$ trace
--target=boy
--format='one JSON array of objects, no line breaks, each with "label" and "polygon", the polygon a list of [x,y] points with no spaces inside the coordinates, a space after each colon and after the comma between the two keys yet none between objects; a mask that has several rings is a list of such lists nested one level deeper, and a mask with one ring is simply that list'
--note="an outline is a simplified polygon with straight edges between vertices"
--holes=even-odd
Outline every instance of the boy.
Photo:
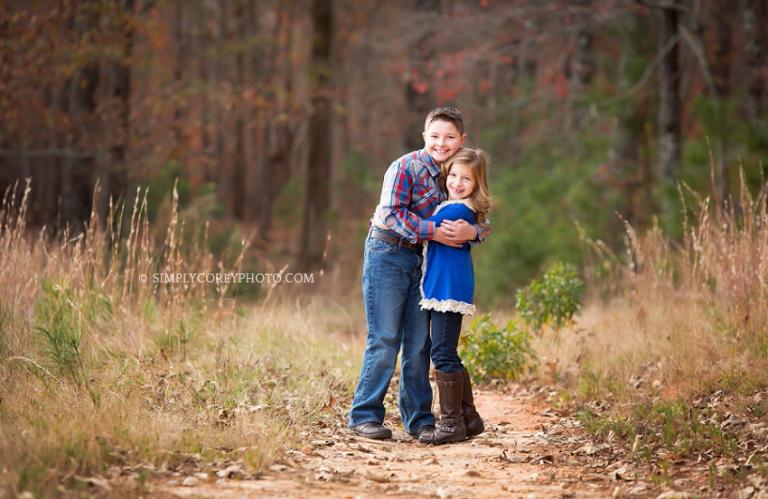
[{"label": "boy", "polygon": [[402,348],[399,390],[399,408],[406,432],[416,438],[434,430],[435,418],[431,411],[432,391],[428,378],[430,345],[428,313],[419,307],[423,241],[432,240],[459,248],[465,241],[478,239],[478,229],[464,221],[445,222],[436,230],[435,223],[425,220],[446,197],[439,187],[440,166],[463,146],[466,136],[460,111],[449,106],[432,110],[427,116],[423,135],[425,147],[401,157],[392,163],[385,174],[380,200],[370,223],[371,227],[365,242],[363,277],[362,282],[368,332],[360,376],[349,417],[349,425],[355,434],[372,439],[389,439],[393,433],[382,425],[385,413],[383,401],[395,368],[398,353]]}]

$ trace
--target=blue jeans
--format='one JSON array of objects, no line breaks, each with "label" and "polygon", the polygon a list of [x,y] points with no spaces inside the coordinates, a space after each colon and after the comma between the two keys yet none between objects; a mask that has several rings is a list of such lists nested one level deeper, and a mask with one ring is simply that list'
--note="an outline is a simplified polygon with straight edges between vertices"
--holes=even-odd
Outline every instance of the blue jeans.
[{"label": "blue jeans", "polygon": [[369,237],[365,241],[364,265],[362,282],[368,332],[360,376],[349,416],[349,426],[353,427],[368,422],[383,422],[385,413],[384,400],[397,360],[398,352],[402,351],[399,390],[399,408],[405,430],[412,433],[425,424],[434,424],[435,418],[431,411],[432,391],[429,381],[429,354],[430,348],[428,314],[419,307],[422,255],[412,250]]},{"label": "blue jeans", "polygon": [[455,312],[440,312],[430,311],[431,335],[431,358],[436,370],[445,373],[451,373],[460,371],[463,366],[457,350],[461,329],[463,315]]}]

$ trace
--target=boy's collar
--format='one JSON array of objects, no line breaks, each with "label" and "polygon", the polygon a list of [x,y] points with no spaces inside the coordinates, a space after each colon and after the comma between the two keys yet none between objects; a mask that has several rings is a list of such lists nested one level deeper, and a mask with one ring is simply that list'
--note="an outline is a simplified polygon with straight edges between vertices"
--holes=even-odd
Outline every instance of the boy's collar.
[{"label": "boy's collar", "polygon": [[435,161],[427,151],[426,148],[422,148],[419,152],[420,159],[424,162],[430,172],[434,176],[440,174],[440,165],[437,163]]}]

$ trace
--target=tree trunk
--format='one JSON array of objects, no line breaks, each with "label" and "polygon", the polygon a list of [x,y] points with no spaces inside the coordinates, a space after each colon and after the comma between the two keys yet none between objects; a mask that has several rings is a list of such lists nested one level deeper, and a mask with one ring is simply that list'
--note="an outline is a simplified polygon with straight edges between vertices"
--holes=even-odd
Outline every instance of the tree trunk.
[{"label": "tree trunk", "polygon": [[[624,204],[618,208],[625,219],[634,226],[638,226],[641,216],[637,200],[637,192],[642,185],[640,167],[640,136],[643,126],[634,98],[621,101],[617,108],[616,119],[617,123],[614,129],[613,142],[609,158],[609,176],[613,185],[624,193]],[[617,71],[618,93],[623,94],[629,90],[637,76],[630,73],[630,62],[641,57],[640,37],[643,31],[636,14],[630,14],[627,19],[627,28],[622,33],[621,47]],[[616,227],[617,233],[623,232],[622,227]]]},{"label": "tree trunk", "polygon": [[[274,120],[265,127],[265,145],[267,151],[263,182],[267,189],[259,219],[259,227],[263,234],[269,234],[271,229],[273,205],[276,198],[290,177],[292,170],[292,158],[296,135],[296,130],[299,119],[296,115],[294,104],[295,102],[294,75],[292,59],[293,19],[295,4],[291,2],[282,2],[279,14],[282,20],[276,28],[276,33],[285,33],[281,38],[285,40],[284,46],[278,46],[270,59],[271,63],[269,72],[276,86],[282,88],[279,98],[273,102],[276,111],[283,119]],[[282,60],[285,66],[280,69],[277,64],[278,60]]]},{"label": "tree trunk", "polygon": [[667,51],[661,62],[659,71],[660,89],[660,97],[658,113],[659,135],[659,163],[662,180],[668,184],[673,184],[679,167],[681,152],[681,104],[679,92],[680,84],[680,68],[678,51],[679,43],[679,11],[674,8],[662,8],[660,13],[661,21],[659,51]]},{"label": "tree trunk", "polygon": [[212,158],[211,141],[209,129],[210,115],[209,92],[209,72],[207,51],[211,43],[211,39],[207,25],[206,9],[204,0],[197,0],[196,5],[196,30],[197,50],[199,59],[198,74],[202,94],[200,98],[201,139],[203,179],[207,182],[214,182],[214,177],[212,171],[213,169],[210,163]]},{"label": "tree trunk", "polygon": [[[89,191],[82,198],[82,205],[79,210],[79,220],[87,220],[91,207],[95,207],[102,221],[106,217],[107,207],[104,198],[92,199],[95,183],[99,182],[102,192],[109,192],[110,180],[111,165],[102,151],[106,152],[106,147],[98,145],[95,155],[91,158],[81,157],[84,150],[83,144],[87,141],[89,133],[96,135],[100,143],[106,143],[111,138],[101,130],[93,130],[83,125],[97,112],[100,82],[100,60],[89,60],[79,68],[71,82],[69,106],[75,116],[72,120],[72,132],[67,143],[77,157],[72,161],[70,171],[88,178],[80,189]],[[100,13],[92,11],[84,14],[76,14],[75,28],[79,37],[85,37],[90,31],[98,31],[100,23]]]},{"label": "tree trunk", "polygon": [[[437,30],[429,23],[421,23],[424,31],[409,49],[411,66],[409,70],[411,77],[406,83],[405,93],[406,117],[404,129],[404,142],[406,150],[414,150],[423,147],[422,131],[424,130],[424,121],[426,116],[435,106],[434,80],[431,67],[436,58],[436,51],[434,47]],[[430,15],[440,12],[441,0],[415,0],[414,9],[420,15]]]},{"label": "tree trunk", "polygon": [[330,201],[331,123],[331,49],[333,29],[333,17],[332,0],[313,0],[312,9],[313,38],[312,51],[312,108],[309,125],[309,154],[306,196],[300,253],[300,266],[310,270],[322,267],[326,240],[327,215]]},{"label": "tree trunk", "polygon": [[[214,160],[218,165],[212,171],[213,180],[217,183],[222,198],[228,203],[231,198],[231,186],[227,179],[227,167],[225,155],[227,124],[226,115],[223,111],[221,104],[215,106],[215,127]],[[216,58],[214,63],[215,83],[219,91],[224,86],[222,82],[227,81],[227,67],[226,46],[229,36],[229,4],[228,0],[219,0],[219,25],[216,48]],[[227,203],[227,207],[231,214],[232,207]]]},{"label": "tree trunk", "polygon": [[714,65],[714,84],[716,95],[714,96],[718,120],[716,124],[715,149],[717,198],[721,204],[727,201],[730,189],[727,155],[725,103],[730,94],[731,88],[731,73],[730,66],[733,35],[728,12],[734,7],[721,4],[717,10],[720,21],[716,23],[717,40]]},{"label": "tree trunk", "polygon": [[750,122],[756,125],[765,127],[763,120],[765,92],[765,81],[762,71],[765,63],[763,51],[765,48],[766,40],[764,27],[768,8],[765,0],[742,0],[743,22],[745,41],[745,55],[747,70],[747,93],[745,101],[745,113]]},{"label": "tree trunk", "polygon": [[[265,91],[265,96],[270,95],[268,109],[261,109],[258,113],[257,141],[261,147],[257,172],[258,178],[256,199],[257,223],[259,229],[260,241],[267,243],[270,237],[273,201],[276,193],[272,186],[272,177],[276,170],[282,168],[287,169],[288,165],[281,154],[282,150],[277,146],[273,137],[275,127],[284,125],[285,119],[280,120],[268,119],[273,116],[281,116],[283,111],[282,106],[274,92],[269,94]],[[254,64],[261,88],[265,90],[268,86],[275,87],[279,86],[278,69],[278,60],[283,61],[289,69],[291,65],[290,50],[283,51],[283,39],[290,40],[291,36],[290,26],[284,26],[286,20],[287,2],[281,2],[277,8],[271,41],[271,45],[268,57],[262,51],[259,60],[254,60]],[[283,29],[288,29],[288,36],[283,36]]]},{"label": "tree trunk", "polygon": [[247,167],[245,152],[245,115],[244,87],[246,83],[245,72],[245,56],[243,47],[247,41],[248,31],[242,0],[238,0],[235,7],[235,14],[238,30],[238,38],[243,45],[236,51],[235,60],[235,98],[237,105],[235,110],[234,139],[234,146],[231,181],[232,203],[232,213],[238,220],[243,220],[246,212],[245,207],[245,171]]},{"label": "tree trunk", "polygon": [[106,217],[108,206],[108,200],[111,194],[116,198],[125,196],[127,169],[127,155],[130,145],[131,122],[130,124],[132,83],[131,61],[135,40],[133,17],[135,13],[135,0],[123,0],[122,7],[126,21],[122,31],[123,35],[122,51],[121,58],[114,62],[113,69],[114,74],[112,96],[117,102],[117,122],[113,129],[117,132],[112,139],[112,145],[110,157],[110,168],[107,173],[110,190],[105,190],[100,215]]},{"label": "tree trunk", "polygon": [[[174,4],[174,41],[176,50],[174,62],[174,72],[173,70],[174,82],[173,91],[175,96],[181,95],[183,82],[184,70],[187,63],[186,50],[186,45],[187,41],[184,36],[184,0],[176,0]],[[179,161],[183,147],[183,139],[182,122],[183,118],[182,105],[179,103],[174,106],[172,131],[173,129],[173,146],[171,155],[171,159]]]},{"label": "tree trunk", "polygon": [[[242,13],[243,25],[241,35],[241,43],[244,48],[243,58],[245,78],[243,84],[243,97],[242,101],[243,123],[243,196],[243,219],[248,222],[257,221],[261,210],[263,185],[266,179],[262,174],[262,161],[265,151],[260,129],[263,125],[263,115],[251,101],[244,96],[254,93],[263,96],[265,43],[260,41],[267,38],[261,35],[257,7],[257,0],[240,0],[244,3]],[[274,39],[267,43],[275,43]],[[259,43],[254,42],[259,39]]]},{"label": "tree trunk", "polygon": [[592,16],[590,10],[591,0],[578,0],[577,5],[580,9],[577,15],[578,30],[576,40],[576,48],[569,58],[567,66],[567,73],[569,88],[568,94],[570,102],[566,124],[567,128],[572,129],[580,127],[586,116],[586,106],[580,100],[583,96],[586,88],[591,82],[595,68],[593,49],[593,43],[594,37],[590,20]]}]

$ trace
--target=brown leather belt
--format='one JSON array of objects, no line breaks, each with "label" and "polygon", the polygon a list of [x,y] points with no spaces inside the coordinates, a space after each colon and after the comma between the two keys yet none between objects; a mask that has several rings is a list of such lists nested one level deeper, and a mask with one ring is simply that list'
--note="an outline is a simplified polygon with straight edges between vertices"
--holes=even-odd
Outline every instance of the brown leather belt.
[{"label": "brown leather belt", "polygon": [[403,247],[409,249],[418,253],[422,252],[423,247],[421,243],[416,244],[411,242],[404,238],[390,234],[389,232],[374,227],[369,230],[369,236],[395,245],[399,247]]}]

